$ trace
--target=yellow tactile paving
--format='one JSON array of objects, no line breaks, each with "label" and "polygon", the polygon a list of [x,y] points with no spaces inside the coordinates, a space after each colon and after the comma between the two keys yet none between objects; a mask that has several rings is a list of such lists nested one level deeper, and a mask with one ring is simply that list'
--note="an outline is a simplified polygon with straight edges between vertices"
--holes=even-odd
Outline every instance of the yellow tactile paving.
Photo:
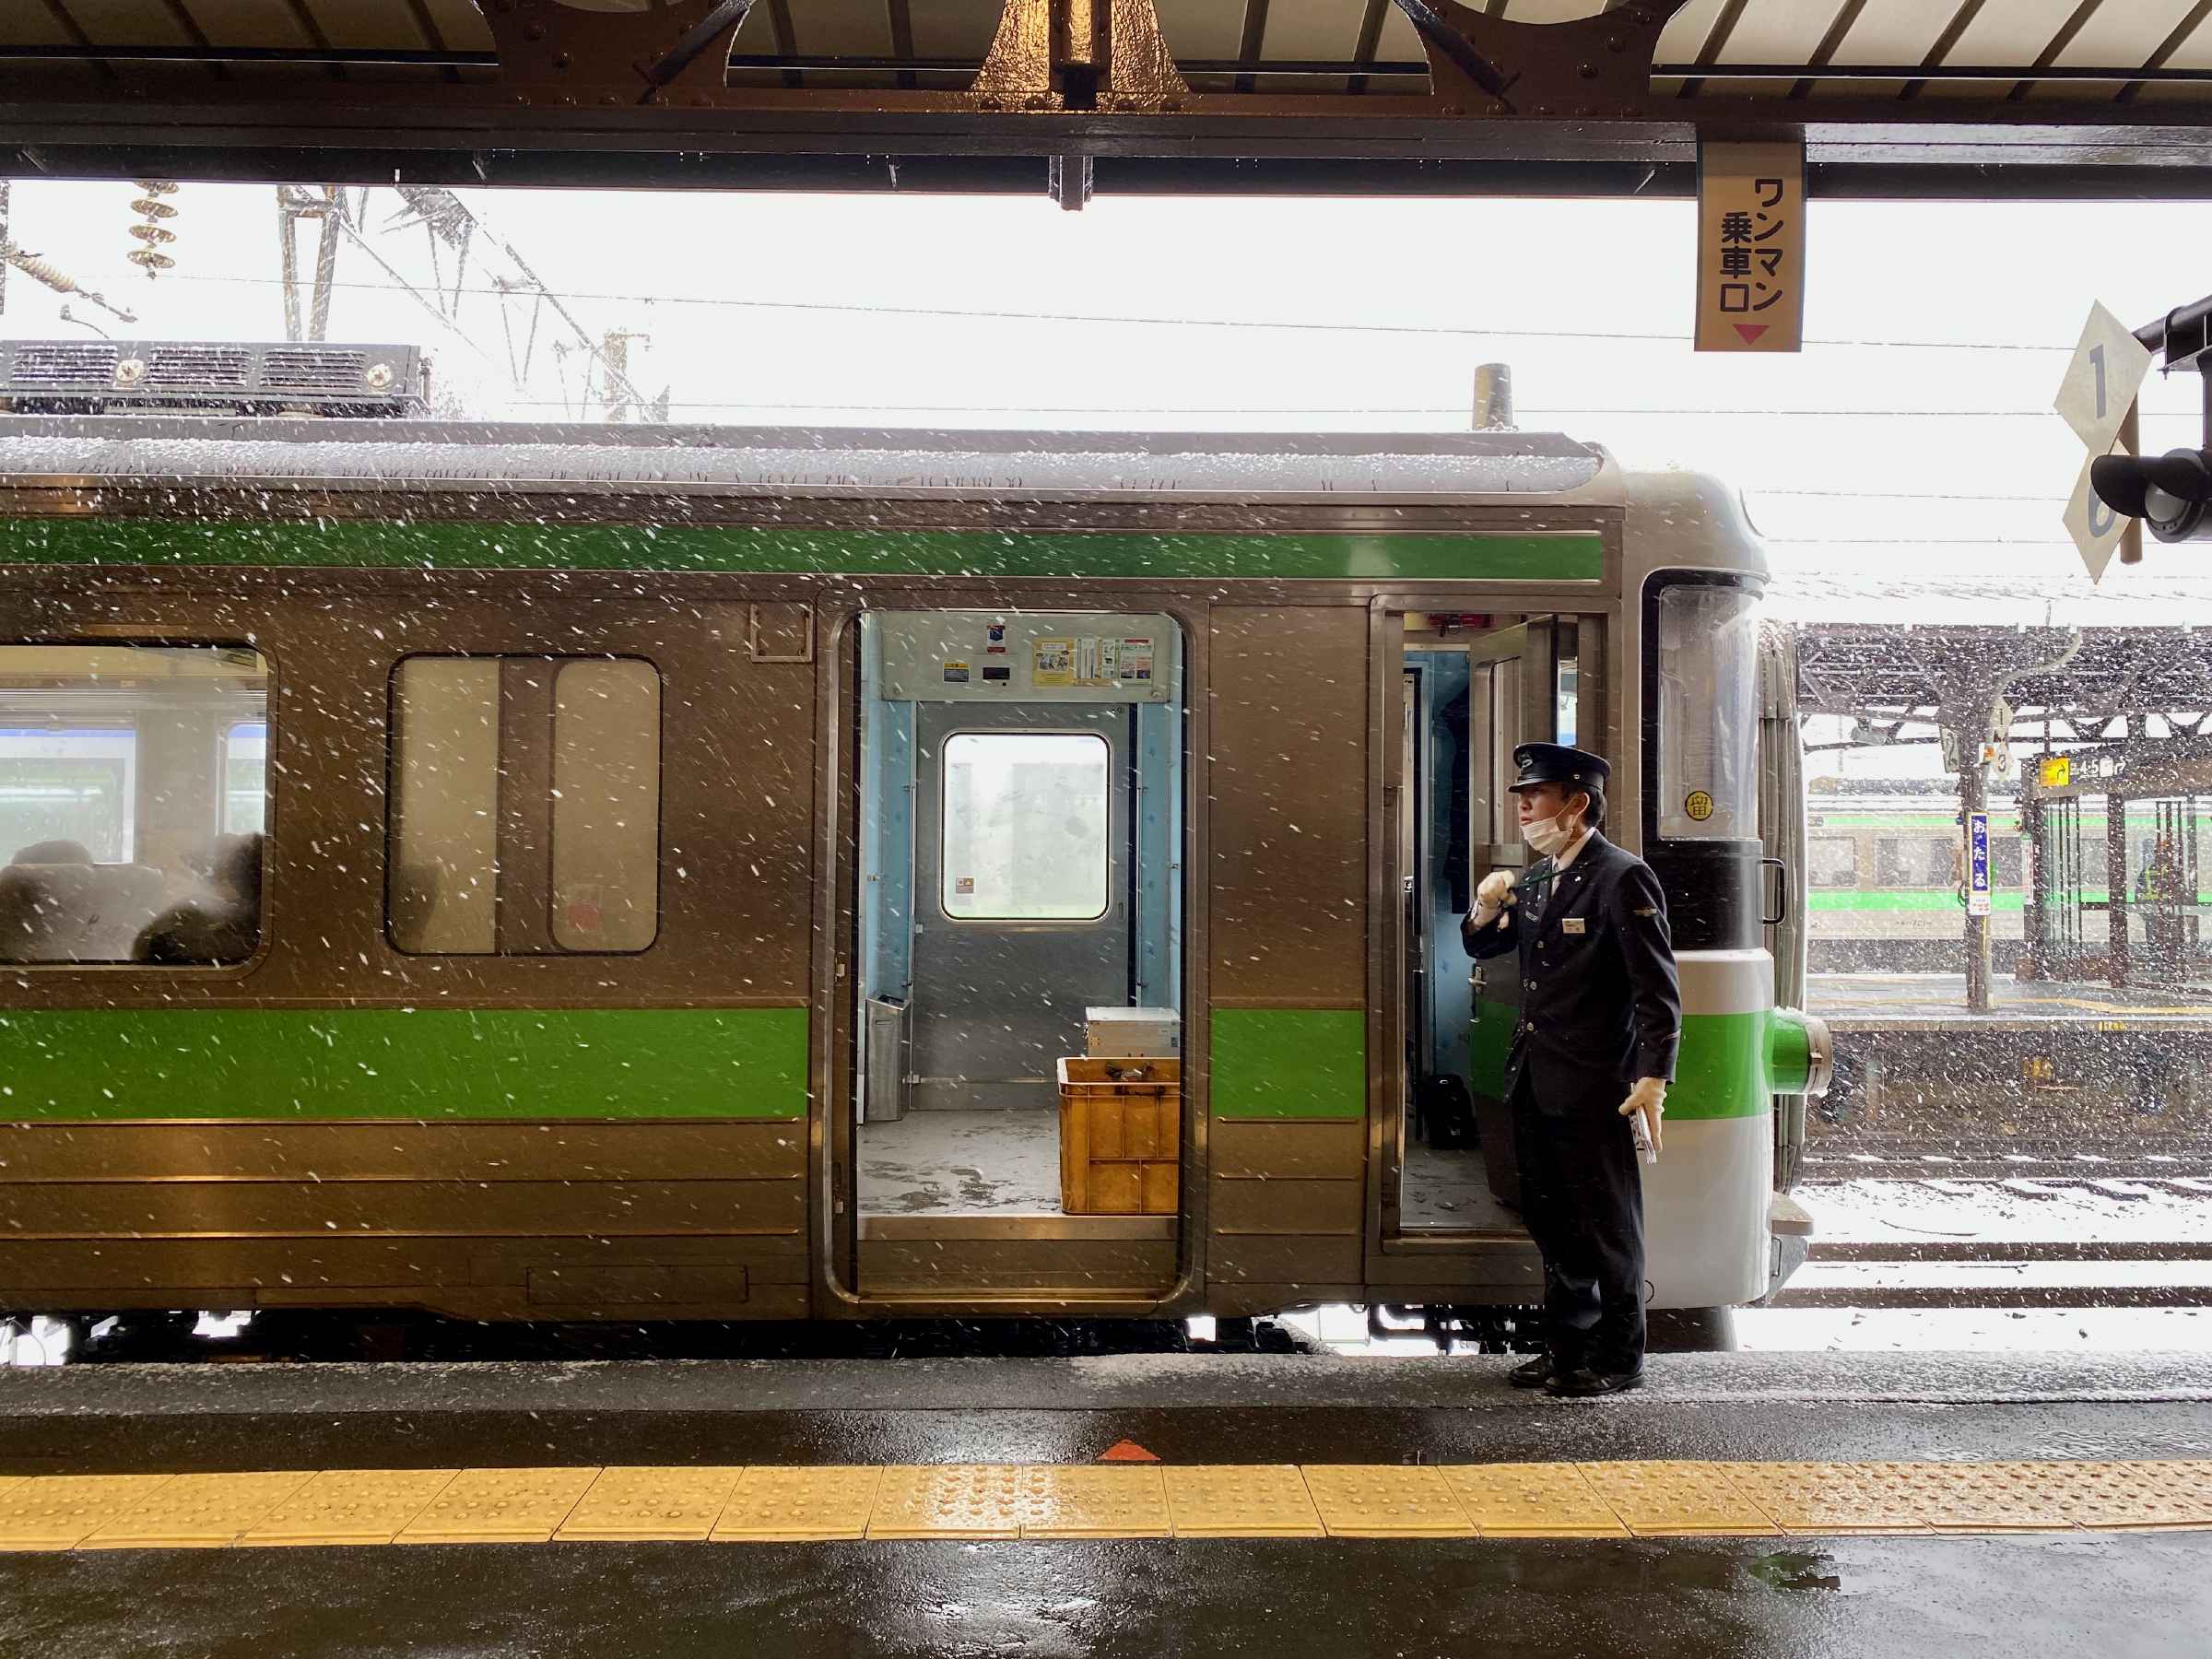
[{"label": "yellow tactile paving", "polygon": [[597,1468],[467,1469],[456,1477],[418,1517],[395,1535],[394,1543],[443,1543],[547,1542],[600,1472]]},{"label": "yellow tactile paving", "polygon": [[146,1496],[143,1500],[95,1529],[78,1547],[88,1548],[219,1547],[229,1546],[307,1483],[312,1472],[206,1473],[180,1475]]},{"label": "yellow tactile paving", "polygon": [[743,1471],[737,1466],[611,1466],[603,1470],[555,1535],[562,1540],[600,1541],[701,1541],[710,1535]]},{"label": "yellow tactile paving", "polygon": [[883,1473],[879,1466],[751,1467],[745,1470],[711,1535],[714,1541],[824,1541],[865,1538]]},{"label": "yellow tactile paving", "polygon": [[1323,1537],[1326,1533],[1298,1466],[1284,1465],[1166,1465],[1162,1471],[1173,1533],[1178,1536],[1271,1537]]},{"label": "yellow tactile paving", "polygon": [[1026,1505],[1020,1529],[1024,1538],[1167,1537],[1171,1530],[1165,1484],[1157,1465],[1093,1465],[1069,1466],[1041,1465],[1026,1470]]},{"label": "yellow tactile paving", "polygon": [[2068,1513],[2077,1525],[2097,1530],[2155,1530],[2212,1527],[2212,1460],[2164,1462],[2136,1461],[2077,1465],[2079,1474],[2064,1499]]},{"label": "yellow tactile paving", "polygon": [[1593,1488],[1582,1470],[1572,1464],[1511,1463],[1489,1465],[1441,1466],[1453,1495],[1480,1535],[1501,1537],[1584,1536],[1626,1535],[1628,1529]]},{"label": "yellow tactile paving", "polygon": [[1631,1532],[1641,1535],[1771,1535],[1781,1531],[1772,1519],[1732,1483],[1720,1465],[1658,1459],[1633,1463],[1588,1463],[1581,1465],[1594,1490]]},{"label": "yellow tactile paving", "polygon": [[870,1538],[1018,1537],[1025,1516],[1027,1486],[1020,1465],[895,1466],[885,1469],[867,1530]]},{"label": "yellow tactile paving", "polygon": [[421,1470],[335,1470],[320,1473],[241,1536],[239,1543],[249,1546],[384,1545],[425,1510],[455,1477],[459,1471],[447,1468]]},{"label": "yellow tactile paving", "polygon": [[1937,1532],[1978,1533],[2069,1530],[2072,1526],[2064,1498],[2084,1464],[1949,1463],[1919,1462],[1883,1465],[1883,1478],[1902,1487],[1912,1508]]},{"label": "yellow tactile paving", "polygon": [[164,1474],[33,1477],[0,1494],[0,1550],[58,1550],[73,1548],[93,1531],[127,1512],[176,1477]]},{"label": "yellow tactile paving", "polygon": [[1830,1535],[1915,1533],[1930,1531],[1905,1484],[1884,1476],[1881,1465],[1810,1462],[1726,1464],[1725,1473],[1734,1486],[1789,1534]]},{"label": "yellow tactile paving", "polygon": [[1771,1463],[1613,1462],[1450,1465],[965,1465],[803,1467],[666,1466],[0,1477],[0,1550],[584,1540],[1188,1537],[1741,1535],[2193,1529],[2212,1530],[2212,1460]]},{"label": "yellow tactile paving", "polygon": [[1333,1536],[1472,1536],[1477,1529],[1459,1504],[1441,1471],[1431,1465],[1318,1465],[1304,1467],[1307,1487],[1327,1532]]}]

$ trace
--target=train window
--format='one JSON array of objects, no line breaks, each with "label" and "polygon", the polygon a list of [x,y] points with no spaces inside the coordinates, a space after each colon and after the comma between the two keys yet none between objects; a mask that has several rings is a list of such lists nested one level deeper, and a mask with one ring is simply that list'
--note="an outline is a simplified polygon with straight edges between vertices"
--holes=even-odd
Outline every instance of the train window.
[{"label": "train window", "polygon": [[259,833],[265,830],[266,815],[267,726],[263,721],[235,723],[225,735],[223,755],[223,827],[227,833]]},{"label": "train window", "polygon": [[497,950],[497,876],[499,830],[500,661],[494,658],[415,658],[401,662],[394,677],[393,705],[394,776],[390,822],[389,915],[392,940],[401,950],[437,954],[488,954]]},{"label": "train window", "polygon": [[1961,872],[1962,843],[1947,835],[1907,838],[1883,837],[1876,841],[1876,883],[1879,888],[1954,888],[1963,879]]},{"label": "train window", "polygon": [[2018,890],[2023,887],[2025,875],[2024,842],[2017,837],[1993,838],[1990,844],[1992,886],[1999,890]]},{"label": "train window", "polygon": [[1658,595],[1656,641],[1659,793],[1657,801],[1658,834],[1668,839],[1757,839],[1759,702],[1756,594],[1742,587],[1683,581],[1664,588]]},{"label": "train window", "polygon": [[1104,915],[1108,903],[1110,841],[1110,749],[1106,740],[1090,734],[991,732],[954,734],[945,741],[941,859],[943,912],[953,920],[1046,921],[1092,920]]},{"label": "train window", "polygon": [[[246,961],[261,938],[262,828],[266,819],[267,665],[258,653],[241,647],[102,645],[0,645],[0,960],[19,963],[205,966]],[[260,746],[249,757],[243,733]]]},{"label": "train window", "polygon": [[657,930],[660,683],[653,665],[634,659],[568,662],[559,669],[554,685],[554,789],[551,843],[552,932],[556,943],[567,950],[640,950],[651,944]]},{"label": "train window", "polygon": [[658,670],[638,658],[410,657],[399,665],[393,680],[393,769],[387,904],[390,939],[408,953],[472,955],[638,951],[649,947],[657,934],[661,692]]},{"label": "train window", "polygon": [[1845,837],[1811,837],[1807,843],[1807,881],[1812,888],[1855,888],[1859,882],[1857,845],[1854,840]]}]

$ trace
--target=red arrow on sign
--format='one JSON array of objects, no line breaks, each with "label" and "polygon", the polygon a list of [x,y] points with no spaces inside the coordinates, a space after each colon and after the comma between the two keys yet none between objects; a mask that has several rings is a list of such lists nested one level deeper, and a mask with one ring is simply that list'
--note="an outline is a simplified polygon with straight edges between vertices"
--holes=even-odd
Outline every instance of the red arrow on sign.
[{"label": "red arrow on sign", "polygon": [[1746,343],[1753,343],[1768,330],[1769,325],[1739,324],[1735,325],[1737,332]]}]

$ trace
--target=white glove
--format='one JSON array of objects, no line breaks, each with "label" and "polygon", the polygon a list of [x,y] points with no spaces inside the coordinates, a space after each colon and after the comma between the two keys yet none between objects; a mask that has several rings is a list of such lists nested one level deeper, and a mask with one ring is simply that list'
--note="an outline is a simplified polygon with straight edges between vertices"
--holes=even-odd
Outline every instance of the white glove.
[{"label": "white glove", "polygon": [[1496,871],[1485,877],[1477,888],[1475,911],[1471,922],[1476,928],[1489,925],[1495,918],[1502,924],[1502,912],[1512,900],[1513,877],[1509,871]]},{"label": "white glove", "polygon": [[1623,1117],[1641,1114],[1653,1155],[1660,1151],[1662,1140],[1661,1126],[1664,1114],[1666,1085],[1664,1079],[1647,1077],[1638,1080],[1618,1110]]}]

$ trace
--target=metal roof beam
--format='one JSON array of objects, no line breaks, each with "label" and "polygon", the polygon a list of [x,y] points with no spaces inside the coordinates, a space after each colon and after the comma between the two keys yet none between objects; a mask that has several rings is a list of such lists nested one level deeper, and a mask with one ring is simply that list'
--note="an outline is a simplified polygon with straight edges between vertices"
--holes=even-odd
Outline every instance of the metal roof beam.
[{"label": "metal roof beam", "polygon": [[[226,0],[157,0],[178,18],[181,44],[95,41],[60,0],[40,0],[61,27],[58,43],[0,47],[0,170],[61,176],[599,186],[939,190],[1040,191],[1054,155],[1091,168],[1100,193],[1688,194],[1700,135],[1806,141],[1812,194],[1831,196],[2212,198],[2212,70],[2183,55],[2212,14],[2199,0],[2143,64],[2059,64],[2094,16],[2083,0],[2030,67],[1958,58],[1987,0],[1955,0],[1922,64],[1837,64],[1873,13],[1863,0],[1830,0],[1806,25],[1822,32],[1803,61],[1725,62],[1755,4],[1727,0],[1688,63],[1653,63],[1658,34],[1684,0],[1632,0],[1571,22],[1528,24],[1482,0],[1394,0],[1418,25],[1425,64],[1377,64],[1387,0],[1345,8],[1359,32],[1341,61],[1267,60],[1267,0],[1245,0],[1236,58],[1177,64],[1159,38],[1150,0],[1008,0],[991,64],[916,58],[908,0],[885,0],[885,58],[810,54],[789,0],[765,0],[775,51],[740,59],[733,86],[728,53],[744,0],[685,0],[636,11],[586,11],[537,0],[483,8],[497,52],[454,50],[421,0],[396,6],[389,44],[336,48],[314,28],[256,36],[208,27]],[[1100,19],[1095,65],[1051,62],[1078,9]],[[1945,87],[1971,81],[2003,84],[2015,100],[1945,99]],[[2152,100],[2135,94],[2153,85],[2199,96]],[[355,66],[406,73],[338,77]],[[180,86],[180,65],[210,77]]]}]

